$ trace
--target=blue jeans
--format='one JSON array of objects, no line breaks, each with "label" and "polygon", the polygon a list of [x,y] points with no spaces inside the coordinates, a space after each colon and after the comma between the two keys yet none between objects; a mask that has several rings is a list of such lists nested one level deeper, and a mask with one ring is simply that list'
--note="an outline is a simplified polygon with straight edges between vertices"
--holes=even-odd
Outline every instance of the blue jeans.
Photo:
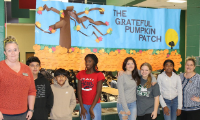
[{"label": "blue jeans", "polygon": [[130,109],[131,115],[121,114],[120,113],[121,111],[125,111],[124,110],[122,106],[122,104],[118,103],[117,104],[117,109],[120,120],[123,120],[123,118],[121,117],[128,116],[128,119],[126,120],[136,120],[137,115],[137,111],[136,100],[135,102],[129,103],[127,104],[129,111]]},{"label": "blue jeans", "polygon": [[[101,104],[99,103],[97,103],[93,109],[93,110],[95,117],[93,120],[101,120]],[[90,112],[89,114],[89,110],[91,106],[92,105],[88,105],[84,104],[83,105],[87,112],[86,117],[86,119],[84,120],[89,120],[91,119]],[[81,107],[80,109],[80,114],[81,112]],[[81,120],[83,120],[85,119],[81,118]]]},{"label": "blue jeans", "polygon": [[175,98],[171,100],[165,99],[164,100],[165,102],[170,111],[169,113],[170,115],[169,116],[165,115],[164,114],[164,119],[167,120],[176,120],[177,118],[176,113],[178,106],[178,97]]}]

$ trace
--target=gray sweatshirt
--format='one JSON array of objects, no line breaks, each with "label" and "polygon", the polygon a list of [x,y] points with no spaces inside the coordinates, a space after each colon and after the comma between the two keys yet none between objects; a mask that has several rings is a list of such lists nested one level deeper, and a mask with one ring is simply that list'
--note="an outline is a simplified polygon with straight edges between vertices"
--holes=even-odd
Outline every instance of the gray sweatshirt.
[{"label": "gray sweatshirt", "polygon": [[66,81],[64,85],[61,88],[60,84],[59,86],[55,80],[53,85],[51,85],[51,86],[54,96],[54,102],[53,106],[51,110],[50,116],[51,120],[72,120],[72,113],[76,105],[76,100],[73,87],[69,85],[68,81]]},{"label": "gray sweatshirt", "polygon": [[[129,111],[127,104],[130,103],[135,102],[136,100],[136,91],[137,85],[136,81],[132,78],[132,75],[129,75],[125,73],[124,73],[118,77],[117,84],[119,94],[118,97],[118,103],[122,104],[122,106],[126,113],[127,112]],[[152,82],[156,82],[156,78],[151,74],[152,80]],[[139,73],[141,72],[139,71],[138,71]]]},{"label": "gray sweatshirt", "polygon": [[131,103],[135,101],[136,101],[136,89],[137,85],[135,80],[132,77],[132,75],[128,75],[125,73],[124,73],[118,77],[117,84],[119,94],[118,97],[118,103],[122,104],[122,106],[126,113],[127,112],[129,111],[127,104],[127,103]]}]

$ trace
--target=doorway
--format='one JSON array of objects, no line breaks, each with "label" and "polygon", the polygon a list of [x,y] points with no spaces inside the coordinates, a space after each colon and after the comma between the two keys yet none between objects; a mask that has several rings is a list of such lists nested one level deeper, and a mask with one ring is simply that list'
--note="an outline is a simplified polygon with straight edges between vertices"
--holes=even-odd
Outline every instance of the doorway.
[{"label": "doorway", "polygon": [[27,61],[29,57],[34,56],[34,52],[26,52],[26,61]]}]

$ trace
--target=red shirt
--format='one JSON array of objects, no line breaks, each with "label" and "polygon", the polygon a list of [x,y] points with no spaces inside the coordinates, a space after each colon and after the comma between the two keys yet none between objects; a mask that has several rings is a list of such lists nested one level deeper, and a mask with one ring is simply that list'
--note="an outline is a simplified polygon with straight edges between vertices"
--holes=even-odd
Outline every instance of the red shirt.
[{"label": "red shirt", "polygon": [[[104,73],[98,72],[99,73],[95,72],[91,74],[86,74],[86,70],[83,70],[81,71],[76,75],[77,79],[81,81],[82,87],[82,98],[83,104],[90,105],[92,104],[94,99],[96,95],[97,89],[97,85],[98,81],[105,80],[105,78],[103,74]],[[100,103],[100,97],[98,101],[97,103]]]},{"label": "red shirt", "polygon": [[36,96],[36,92],[35,85],[32,72],[31,71],[29,67],[24,64],[20,63],[20,65],[21,67],[19,72],[17,73],[10,68],[5,62],[4,60],[0,62],[0,111],[4,114],[11,114],[9,115],[15,114],[19,114],[23,113],[27,111],[28,100],[28,96],[31,95],[32,95]]}]

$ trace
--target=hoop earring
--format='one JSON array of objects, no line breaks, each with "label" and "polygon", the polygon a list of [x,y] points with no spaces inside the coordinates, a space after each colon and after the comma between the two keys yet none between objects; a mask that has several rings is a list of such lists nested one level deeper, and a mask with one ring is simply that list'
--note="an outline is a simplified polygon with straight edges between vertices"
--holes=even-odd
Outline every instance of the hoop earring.
[{"label": "hoop earring", "polygon": [[98,70],[98,68],[99,67],[95,66],[95,70]]}]

